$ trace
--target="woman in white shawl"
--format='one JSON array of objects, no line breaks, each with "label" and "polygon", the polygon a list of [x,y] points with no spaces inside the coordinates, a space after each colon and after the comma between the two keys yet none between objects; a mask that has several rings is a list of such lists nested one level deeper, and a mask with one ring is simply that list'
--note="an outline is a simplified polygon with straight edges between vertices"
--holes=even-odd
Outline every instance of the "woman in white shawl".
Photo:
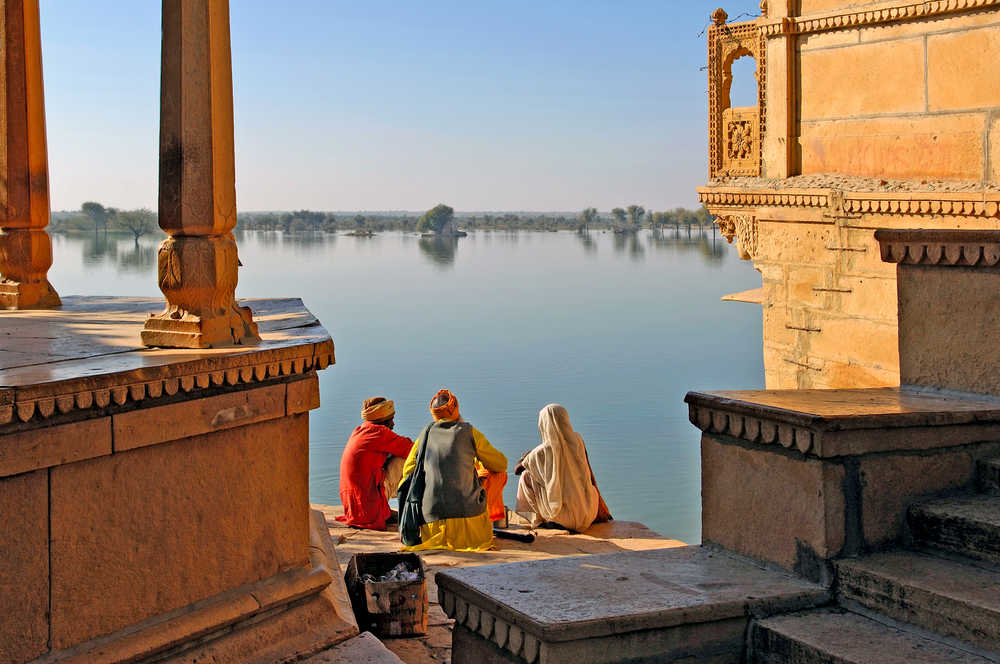
[{"label": "woman in white shawl", "polygon": [[574,531],[584,531],[596,521],[610,520],[611,516],[599,492],[591,469],[582,437],[572,429],[566,409],[559,404],[551,404],[540,410],[538,422],[541,444],[526,454],[519,463],[515,471],[520,477],[517,495],[517,510],[534,512],[533,526],[549,523]]}]

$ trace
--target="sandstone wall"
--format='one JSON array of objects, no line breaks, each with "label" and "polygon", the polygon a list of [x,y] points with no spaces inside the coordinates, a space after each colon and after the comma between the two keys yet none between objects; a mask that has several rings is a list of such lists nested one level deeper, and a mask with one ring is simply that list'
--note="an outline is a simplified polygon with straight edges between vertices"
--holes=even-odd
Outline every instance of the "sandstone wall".
[{"label": "sandstone wall", "polygon": [[[894,22],[807,34],[797,39],[799,173],[834,173],[887,178],[932,178],[994,183],[1000,182],[1000,165],[995,158],[1000,139],[1000,68],[995,67],[995,56],[1000,50],[1000,12],[996,9],[901,22]],[[804,13],[846,3],[804,2]]]}]

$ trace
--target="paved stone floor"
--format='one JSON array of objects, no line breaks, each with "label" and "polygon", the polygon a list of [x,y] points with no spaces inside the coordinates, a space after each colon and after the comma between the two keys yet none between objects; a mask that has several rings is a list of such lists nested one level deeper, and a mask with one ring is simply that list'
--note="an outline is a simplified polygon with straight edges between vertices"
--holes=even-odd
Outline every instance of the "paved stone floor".
[{"label": "paved stone floor", "polygon": [[[428,573],[428,591],[430,606],[428,635],[420,637],[385,639],[384,644],[407,664],[421,664],[450,662],[452,621],[447,618],[438,604],[434,576],[437,571],[448,568],[543,559],[567,556],[644,550],[683,546],[683,542],[665,538],[637,522],[615,521],[597,524],[584,533],[572,534],[568,531],[544,529],[532,530],[523,525],[512,524],[511,529],[534,533],[537,539],[530,544],[498,539],[495,550],[483,552],[426,551],[420,553]],[[342,569],[346,568],[351,557],[357,553],[398,551],[400,546],[396,530],[381,532],[349,528],[334,519],[343,512],[340,506],[312,505],[325,515]]]}]

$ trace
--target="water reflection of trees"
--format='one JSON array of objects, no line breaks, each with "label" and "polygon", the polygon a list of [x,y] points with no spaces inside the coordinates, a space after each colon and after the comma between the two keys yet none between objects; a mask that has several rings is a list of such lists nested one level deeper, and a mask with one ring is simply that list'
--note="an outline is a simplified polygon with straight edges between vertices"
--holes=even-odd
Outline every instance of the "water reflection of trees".
[{"label": "water reflection of trees", "polygon": [[118,236],[95,232],[96,233],[84,235],[85,238],[82,249],[83,261],[85,265],[98,265],[104,263],[114,264],[117,259],[117,250]]},{"label": "water reflection of trees", "polygon": [[597,250],[597,245],[589,231],[581,230],[575,234],[581,243],[586,253],[595,253]]},{"label": "water reflection of trees", "polygon": [[651,249],[659,251],[665,250],[687,252],[699,252],[708,263],[721,263],[726,253],[725,244],[718,235],[717,230],[713,225],[711,233],[707,232],[705,227],[698,228],[694,233],[689,225],[684,231],[677,227],[672,230],[655,230],[650,232],[648,239],[648,244]]},{"label": "water reflection of trees", "polygon": [[300,253],[310,253],[324,250],[328,243],[334,242],[336,238],[336,234],[316,231],[305,231],[301,232],[280,232],[281,240],[282,245]]},{"label": "water reflection of trees", "polygon": [[431,238],[421,237],[418,243],[421,253],[433,263],[442,266],[450,266],[454,264],[458,243],[458,238],[453,237],[449,238],[439,237],[435,237]]},{"label": "water reflection of trees", "polygon": [[150,271],[156,261],[156,247],[148,245],[144,245],[136,242],[131,249],[117,254],[117,263],[120,269],[127,272],[144,273]]}]

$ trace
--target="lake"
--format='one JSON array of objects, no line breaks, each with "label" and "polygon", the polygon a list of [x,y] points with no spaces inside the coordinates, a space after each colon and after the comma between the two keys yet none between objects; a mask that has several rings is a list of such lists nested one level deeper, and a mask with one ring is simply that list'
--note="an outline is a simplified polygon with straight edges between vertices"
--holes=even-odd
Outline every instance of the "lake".
[{"label": "lake", "polygon": [[[311,414],[310,491],[313,502],[338,503],[339,459],[346,440],[360,419],[360,403],[368,396],[383,395],[396,401],[396,431],[413,438],[429,419],[428,402],[439,387],[456,392],[462,414],[508,456],[511,470],[520,454],[538,443],[537,414],[546,403],[562,403],[585,442],[600,487],[616,519],[641,521],[662,534],[689,542],[700,542],[700,472],[699,433],[688,421],[683,396],[689,389],[759,389],[763,387],[761,313],[756,305],[720,302],[720,295],[760,286],[760,276],[716,233],[670,229],[657,236],[646,230],[632,237],[605,232],[476,232],[455,241],[434,241],[403,233],[383,233],[370,238],[326,234],[236,233],[242,263],[237,297],[300,297],[330,332],[336,345],[337,364],[320,373],[322,407]],[[50,280],[61,295],[161,296],[156,286],[156,245],[161,237],[143,237],[137,247],[130,235],[54,234]],[[505,499],[513,508],[517,479],[511,472]]]}]

